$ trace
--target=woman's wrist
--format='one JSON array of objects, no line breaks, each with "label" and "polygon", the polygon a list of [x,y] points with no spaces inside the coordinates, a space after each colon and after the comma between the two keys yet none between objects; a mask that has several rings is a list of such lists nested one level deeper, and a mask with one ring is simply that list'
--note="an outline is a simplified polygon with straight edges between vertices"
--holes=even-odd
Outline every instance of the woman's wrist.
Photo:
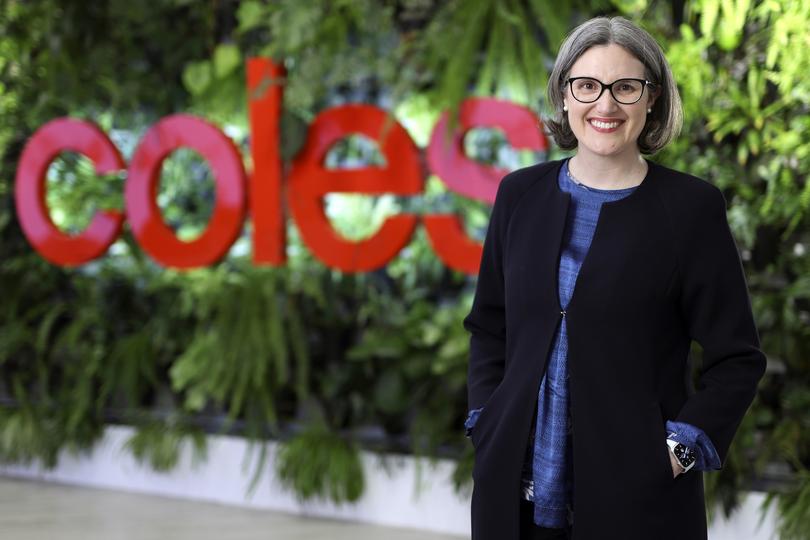
[{"label": "woman's wrist", "polygon": [[680,464],[677,458],[671,448],[669,448],[669,455],[670,461],[672,468],[673,474],[673,478],[678,476],[680,474],[684,473],[685,471],[684,467]]}]

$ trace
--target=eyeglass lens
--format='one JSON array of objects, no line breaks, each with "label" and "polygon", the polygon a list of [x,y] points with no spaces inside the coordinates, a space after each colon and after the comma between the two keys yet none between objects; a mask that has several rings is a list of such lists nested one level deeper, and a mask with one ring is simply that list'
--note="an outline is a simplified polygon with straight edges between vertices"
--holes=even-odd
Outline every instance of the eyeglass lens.
[{"label": "eyeglass lens", "polygon": [[[618,102],[626,104],[631,104],[639,100],[643,91],[644,85],[640,81],[629,79],[621,79],[614,82],[611,89],[614,97]],[[572,81],[571,89],[575,98],[583,102],[589,102],[596,101],[602,92],[602,86],[600,82],[594,79],[583,78]]]}]

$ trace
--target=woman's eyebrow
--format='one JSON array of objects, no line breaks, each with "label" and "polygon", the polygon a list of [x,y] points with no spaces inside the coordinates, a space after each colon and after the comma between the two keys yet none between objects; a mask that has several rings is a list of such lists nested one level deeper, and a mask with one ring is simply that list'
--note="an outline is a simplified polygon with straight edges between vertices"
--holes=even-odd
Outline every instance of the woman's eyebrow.
[{"label": "woman's eyebrow", "polygon": [[[647,79],[642,75],[640,76],[624,76],[616,77],[613,81],[625,79]],[[609,82],[607,81],[603,81],[597,77],[590,75],[575,75],[571,74],[568,78],[584,77],[593,79],[598,80],[604,82]]]}]

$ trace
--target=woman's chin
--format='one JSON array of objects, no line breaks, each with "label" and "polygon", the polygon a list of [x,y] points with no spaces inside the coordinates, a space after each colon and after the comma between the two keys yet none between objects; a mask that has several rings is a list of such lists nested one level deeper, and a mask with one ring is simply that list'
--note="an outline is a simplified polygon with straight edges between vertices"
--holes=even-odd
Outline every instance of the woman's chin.
[{"label": "woman's chin", "polygon": [[596,156],[605,157],[612,157],[620,155],[624,152],[625,146],[597,144],[599,145],[584,145],[580,144],[579,148],[581,151],[584,147],[590,153]]}]

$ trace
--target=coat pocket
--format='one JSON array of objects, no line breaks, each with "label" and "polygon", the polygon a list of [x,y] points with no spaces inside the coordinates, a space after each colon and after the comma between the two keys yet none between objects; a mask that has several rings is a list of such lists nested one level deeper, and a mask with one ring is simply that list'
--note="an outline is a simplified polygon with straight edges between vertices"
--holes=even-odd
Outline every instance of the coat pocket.
[{"label": "coat pocket", "polygon": [[[477,448],[480,438],[481,433],[485,428],[484,422],[488,414],[488,407],[485,405],[481,411],[474,425],[471,430],[470,439],[472,443],[474,448]],[[488,403],[492,400],[490,399]]]},{"label": "coat pocket", "polygon": [[667,435],[666,430],[666,424],[660,406],[659,402],[653,402],[653,415],[655,419],[656,425],[654,446],[656,454],[655,458],[656,466],[656,474],[660,474],[664,481],[671,482],[674,480],[671,462],[669,457],[670,453],[666,440]]},{"label": "coat pocket", "polygon": [[495,389],[482,407],[482,409],[470,433],[470,439],[473,445],[473,447],[477,449],[483,435],[485,435],[488,428],[489,417],[493,414],[499,414],[497,401],[495,399],[501,386],[500,383]]}]

